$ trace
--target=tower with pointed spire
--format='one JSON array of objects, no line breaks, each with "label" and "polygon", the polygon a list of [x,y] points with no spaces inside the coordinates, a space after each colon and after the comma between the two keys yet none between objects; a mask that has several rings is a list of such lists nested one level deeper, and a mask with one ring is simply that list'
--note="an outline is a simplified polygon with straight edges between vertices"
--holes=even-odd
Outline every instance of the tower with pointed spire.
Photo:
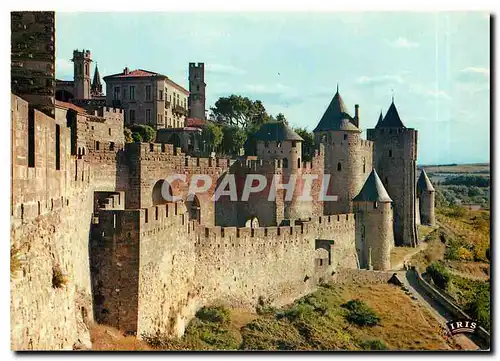
[{"label": "tower with pointed spire", "polygon": [[356,247],[360,268],[368,268],[372,266],[374,270],[387,270],[391,268],[390,256],[392,248],[394,247],[393,218],[392,200],[386,190],[375,169],[373,169],[368,177],[361,190],[353,199],[356,224]]},{"label": "tower with pointed spire", "polygon": [[91,95],[92,97],[96,97],[103,96],[102,85],[100,75],[97,64],[96,62],[96,66],[93,79],[91,86]]},{"label": "tower with pointed spire", "polygon": [[417,183],[417,194],[419,202],[419,206],[420,218],[421,224],[432,226],[436,225],[435,224],[435,190],[426,173],[423,168]]},{"label": "tower with pointed spire", "polygon": [[355,118],[350,115],[340,94],[337,86],[337,91],[314,131],[315,143],[324,145],[324,152],[325,174],[330,176],[328,188],[328,195],[337,196],[337,201],[324,201],[324,212],[326,215],[352,212],[352,199],[360,190],[372,168],[372,158],[373,150],[371,142],[362,139],[359,124],[358,106],[355,107]]},{"label": "tower with pointed spire", "polygon": [[418,242],[416,228],[416,170],[417,148],[417,133],[415,129],[406,128],[399,115],[393,99],[384,118],[380,117],[374,129],[367,129],[367,139],[374,141],[373,166],[377,171],[384,185],[393,201],[394,217],[394,237],[396,245],[402,245],[416,247]]}]

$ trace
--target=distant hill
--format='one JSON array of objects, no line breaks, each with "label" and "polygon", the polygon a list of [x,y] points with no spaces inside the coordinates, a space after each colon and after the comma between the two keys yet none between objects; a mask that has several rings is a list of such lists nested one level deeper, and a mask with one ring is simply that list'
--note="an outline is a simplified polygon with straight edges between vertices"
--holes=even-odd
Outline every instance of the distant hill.
[{"label": "distant hill", "polygon": [[434,165],[418,165],[417,167],[420,171],[423,167],[427,173],[476,173],[482,174],[490,172],[490,163],[475,163],[473,164],[456,164]]}]

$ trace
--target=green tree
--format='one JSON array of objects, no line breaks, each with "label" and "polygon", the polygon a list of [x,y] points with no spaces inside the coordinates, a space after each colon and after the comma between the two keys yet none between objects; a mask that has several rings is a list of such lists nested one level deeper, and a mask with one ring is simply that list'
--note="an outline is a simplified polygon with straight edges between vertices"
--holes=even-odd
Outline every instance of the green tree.
[{"label": "green tree", "polygon": [[281,122],[287,124],[288,126],[288,122],[286,118],[283,113],[278,113],[276,116],[276,120],[277,122]]},{"label": "green tree", "polygon": [[226,154],[235,156],[239,155],[239,151],[243,146],[247,138],[247,133],[243,130],[235,126],[224,126],[222,129],[223,133],[222,144],[222,152]]},{"label": "green tree", "polygon": [[240,127],[241,128],[246,128],[251,115],[252,101],[248,98],[233,94],[228,97],[222,97],[217,100],[214,107],[211,107],[212,114],[217,123],[223,125]]},{"label": "green tree", "polygon": [[212,116],[219,125],[234,126],[244,129],[259,127],[265,122],[270,121],[272,118],[267,112],[263,104],[260,100],[252,101],[249,98],[234,94],[228,97],[222,97],[217,100],[214,107],[211,107]]},{"label": "green tree", "polygon": [[297,128],[295,129],[294,129],[296,133],[304,139],[303,143],[302,144],[302,159],[305,161],[311,161],[314,156],[315,150],[315,143],[313,134],[305,129],[306,128]]},{"label": "green tree", "polygon": [[125,141],[126,143],[130,143],[134,142],[134,139],[132,137],[132,133],[130,129],[125,127],[124,130],[124,135]]},{"label": "green tree", "polygon": [[[154,141],[156,136],[156,132],[151,126],[147,125],[135,124],[130,129],[132,133],[133,138],[135,133],[136,134],[140,135],[141,141],[146,142],[152,142]],[[137,135],[134,139],[134,140],[137,139]]]},{"label": "green tree", "polygon": [[132,133],[132,138],[134,142],[142,142],[142,136],[138,133]]},{"label": "green tree", "polygon": [[202,136],[202,140],[207,146],[207,150],[210,152],[218,151],[223,139],[223,131],[220,126],[212,122],[207,122],[203,129]]}]

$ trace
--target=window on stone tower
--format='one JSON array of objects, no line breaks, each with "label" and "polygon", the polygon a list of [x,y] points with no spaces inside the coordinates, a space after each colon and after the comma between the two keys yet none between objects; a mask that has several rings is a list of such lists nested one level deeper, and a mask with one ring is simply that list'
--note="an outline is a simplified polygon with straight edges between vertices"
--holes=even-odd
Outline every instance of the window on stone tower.
[{"label": "window on stone tower", "polygon": [[300,168],[301,168],[301,160],[299,157],[297,160],[297,167]]},{"label": "window on stone tower", "polygon": [[344,134],[344,140],[347,140],[347,134]]},{"label": "window on stone tower", "polygon": [[389,150],[389,157],[392,157],[392,150]]},{"label": "window on stone tower", "polygon": [[277,148],[281,148],[281,142],[278,141],[277,144]]},{"label": "window on stone tower", "polygon": [[296,141],[292,141],[292,148],[295,148],[296,146]]},{"label": "window on stone tower", "polygon": [[366,173],[366,161],[367,160],[363,159],[363,173]]},{"label": "window on stone tower", "polygon": [[387,188],[388,184],[388,179],[389,178],[385,177],[385,185]]},{"label": "window on stone tower", "polygon": [[87,62],[85,65],[85,75],[89,75],[89,65]]},{"label": "window on stone tower", "polygon": [[340,171],[341,171],[342,167],[340,161],[337,165],[337,170]]},{"label": "window on stone tower", "polygon": [[378,204],[375,200],[374,205],[374,209],[377,209],[378,208]]},{"label": "window on stone tower", "polygon": [[264,147],[267,148],[269,147],[269,142],[267,141],[264,142]]},{"label": "window on stone tower", "polygon": [[288,168],[288,160],[287,158],[283,158],[283,168]]}]

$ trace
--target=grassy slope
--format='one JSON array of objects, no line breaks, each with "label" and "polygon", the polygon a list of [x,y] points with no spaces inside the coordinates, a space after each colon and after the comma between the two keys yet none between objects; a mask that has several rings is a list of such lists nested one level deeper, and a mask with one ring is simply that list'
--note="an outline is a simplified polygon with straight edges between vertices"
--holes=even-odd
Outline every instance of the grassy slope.
[{"label": "grassy slope", "polygon": [[432,262],[441,262],[444,266],[444,271],[450,279],[445,289],[456,301],[459,306],[472,317],[478,319],[487,330],[490,326],[490,307],[489,262],[486,255],[486,251],[490,246],[490,211],[473,211],[458,207],[438,209],[437,216],[440,228],[430,233],[427,238],[428,246],[426,250],[412,257],[412,263],[419,266],[423,272]]},{"label": "grassy slope", "polygon": [[[427,310],[414,301],[397,286],[384,284],[365,286],[334,286],[320,287],[316,292],[297,301],[293,304],[279,310],[268,308],[266,313],[260,315],[242,310],[230,310],[228,318],[221,321],[193,319],[182,338],[177,340],[168,340],[160,336],[151,338],[156,343],[153,349],[160,350],[350,350],[366,350],[372,348],[387,348],[393,350],[446,350],[458,348],[451,340],[446,339],[440,325]],[[345,317],[349,311],[340,306],[352,299],[361,299],[380,317],[380,325],[361,327],[348,322]],[[129,348],[131,340],[120,340],[112,339],[102,330],[92,338],[106,337],[97,343],[96,349],[120,349],[114,343]],[[138,342],[136,346],[143,350],[150,348],[143,342]]]}]

